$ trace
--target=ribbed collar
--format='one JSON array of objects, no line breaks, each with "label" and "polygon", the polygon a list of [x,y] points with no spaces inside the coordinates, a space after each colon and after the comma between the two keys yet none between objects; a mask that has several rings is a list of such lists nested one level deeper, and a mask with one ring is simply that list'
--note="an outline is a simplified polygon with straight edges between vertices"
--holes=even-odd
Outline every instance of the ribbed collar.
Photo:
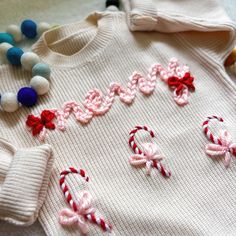
[{"label": "ribbed collar", "polygon": [[[78,22],[61,26],[46,32],[33,46],[33,51],[39,55],[42,59],[45,62],[52,66],[59,67],[74,67],[82,65],[89,61],[93,60],[93,57],[99,54],[107,47],[109,43],[112,39],[115,31],[114,23],[124,17],[123,13],[118,12],[116,13],[110,13],[102,12],[104,13],[95,12],[90,15],[83,21]],[[80,42],[80,36],[83,43]],[[74,37],[76,39],[73,41]]]}]

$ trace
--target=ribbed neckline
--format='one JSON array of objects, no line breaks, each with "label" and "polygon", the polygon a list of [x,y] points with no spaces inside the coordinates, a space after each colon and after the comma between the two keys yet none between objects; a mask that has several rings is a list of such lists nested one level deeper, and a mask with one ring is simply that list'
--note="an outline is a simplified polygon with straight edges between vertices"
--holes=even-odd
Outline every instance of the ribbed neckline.
[{"label": "ribbed neckline", "polygon": [[[56,28],[45,33],[36,44],[33,45],[33,51],[39,55],[42,59],[45,62],[52,66],[59,67],[76,67],[85,64],[93,59],[97,55],[101,53],[107,46],[112,39],[114,34],[114,22],[124,16],[121,12],[117,13],[95,12],[90,15],[83,21],[78,22],[71,24],[64,25],[60,27]],[[64,41],[77,31],[82,34],[87,34],[85,33],[91,29],[96,30],[94,37],[88,37],[87,40],[86,45],[82,47],[79,51],[75,51],[72,55],[65,55],[54,50],[49,46],[52,45],[55,47],[55,42],[60,44],[61,38],[63,42]]]}]

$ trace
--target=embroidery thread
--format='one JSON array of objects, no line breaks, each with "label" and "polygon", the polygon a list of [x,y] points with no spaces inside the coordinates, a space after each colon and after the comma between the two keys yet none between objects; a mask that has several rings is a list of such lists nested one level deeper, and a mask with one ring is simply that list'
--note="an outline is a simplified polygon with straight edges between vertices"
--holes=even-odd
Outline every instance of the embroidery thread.
[{"label": "embroidery thread", "polygon": [[155,89],[157,78],[159,74],[162,79],[168,82],[171,88],[175,88],[174,93],[174,98],[179,105],[183,105],[188,104],[189,90],[194,90],[193,79],[190,74],[187,66],[179,66],[177,59],[172,59],[169,65],[168,70],[166,70],[159,64],[155,64],[151,66],[147,75],[148,76],[143,76],[141,73],[135,72],[130,76],[127,88],[116,82],[111,83],[107,91],[107,93],[105,96],[100,90],[96,89],[90,90],[85,97],[84,102],[78,103],[74,101],[70,101],[63,104],[62,108],[49,110],[55,114],[55,119],[57,122],[56,128],[61,131],[65,131],[67,124],[67,120],[72,113],[75,117],[81,124],[86,124],[90,122],[93,118],[97,116],[101,116],[107,113],[111,108],[115,100],[115,96],[119,97],[120,101],[128,105],[134,101],[137,91],[138,90],[145,95],[151,95]]},{"label": "embroidery thread", "polygon": [[179,106],[183,106],[189,103],[190,91],[194,92],[195,91],[195,87],[193,83],[194,79],[191,75],[189,67],[185,65],[181,65],[177,59],[176,58],[172,58],[169,63],[167,69],[166,69],[160,65],[158,66],[159,70],[160,76],[163,81],[167,83],[170,89],[174,90],[173,95],[173,97],[175,101]]},{"label": "embroidery thread", "polygon": [[164,157],[163,155],[158,153],[157,147],[155,144],[151,143],[146,143],[142,145],[143,149],[142,151],[138,146],[135,141],[135,136],[138,131],[143,130],[148,131],[150,135],[153,139],[155,137],[154,133],[149,127],[145,126],[135,126],[135,130],[134,128],[130,133],[129,144],[135,154],[136,155],[132,155],[129,159],[129,163],[133,166],[139,166],[146,165],[146,171],[147,175],[150,175],[151,169],[152,167],[158,169],[159,172],[165,177],[169,177],[171,176],[171,172],[166,170],[166,169],[161,162],[162,161]]},{"label": "embroidery thread", "polygon": [[78,170],[72,167],[71,167],[67,170],[65,170],[61,172],[60,177],[60,186],[66,199],[66,200],[72,209],[72,210],[67,208],[62,210],[59,215],[59,223],[65,226],[68,226],[77,224],[83,234],[87,234],[89,229],[88,230],[88,226],[85,221],[89,221],[96,224],[100,226],[104,231],[111,232],[112,228],[112,226],[111,225],[106,223],[103,218],[99,217],[98,218],[95,214],[96,209],[92,207],[92,198],[91,194],[87,191],[81,191],[79,195],[79,197],[77,203],[73,200],[72,194],[70,192],[68,187],[65,183],[65,179],[68,174],[77,174],[84,178],[87,183],[89,181],[89,177],[88,177],[83,169]]},{"label": "embroidery thread", "polygon": [[205,151],[207,155],[211,158],[222,157],[220,156],[224,157],[224,164],[226,168],[230,165],[233,155],[236,156],[236,143],[232,143],[232,138],[230,134],[227,130],[223,129],[221,129],[219,133],[219,137],[215,136],[209,129],[209,125],[212,120],[216,120],[219,122],[224,122],[224,121],[221,117],[215,116],[210,116],[202,123],[203,131],[206,136],[213,144],[207,144],[205,147]]},{"label": "embroidery thread", "polygon": [[114,101],[116,94],[124,104],[128,104],[132,103],[136,95],[137,87],[143,94],[147,95],[150,94],[154,91],[157,77],[157,68],[154,64],[154,66],[150,68],[147,79],[143,77],[140,73],[134,72],[130,78],[128,83],[127,90],[118,83],[111,83],[108,89],[107,95],[105,97],[100,90],[96,89],[89,91],[85,98],[83,105],[73,101],[64,103],[62,110],[56,108],[54,111],[58,121],[58,126],[57,126],[59,130],[66,130],[66,120],[72,112],[78,121],[83,124],[89,123],[93,117],[103,115],[109,111]]},{"label": "embroidery thread", "polygon": [[40,141],[44,141],[47,135],[47,129],[52,130],[54,130],[56,127],[54,123],[52,122],[55,118],[55,114],[52,112],[48,110],[44,110],[41,114],[40,117],[35,117],[34,115],[30,115],[27,117],[26,126],[27,126],[32,129],[31,130],[33,135],[34,136],[38,135]]}]

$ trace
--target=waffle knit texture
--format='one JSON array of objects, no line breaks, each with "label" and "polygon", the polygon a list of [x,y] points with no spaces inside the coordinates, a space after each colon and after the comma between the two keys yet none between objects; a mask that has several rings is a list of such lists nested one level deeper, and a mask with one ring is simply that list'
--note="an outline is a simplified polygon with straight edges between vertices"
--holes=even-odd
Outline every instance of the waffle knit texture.
[{"label": "waffle knit texture", "polygon": [[[93,205],[113,226],[113,235],[217,235],[234,234],[236,230],[235,220],[236,164],[232,163],[227,171],[221,162],[213,161],[205,155],[204,148],[208,141],[202,132],[201,125],[206,116],[214,114],[224,117],[227,122],[227,128],[235,139],[236,135],[235,122],[235,102],[236,88],[224,70],[223,63],[225,57],[233,46],[234,27],[225,15],[223,22],[229,27],[215,26],[215,32],[206,26],[203,34],[201,26],[193,32],[163,33],[130,32],[126,22],[126,16],[123,12],[111,13],[93,13],[85,20],[54,29],[46,33],[34,46],[34,50],[52,69],[51,88],[49,94],[41,98],[37,106],[30,109],[22,109],[13,114],[1,113],[1,132],[7,138],[12,139],[19,145],[27,147],[38,144],[38,140],[24,130],[25,121],[28,114],[39,115],[43,109],[60,108],[64,102],[74,100],[81,103],[89,90],[97,88],[105,94],[110,83],[115,81],[127,86],[129,76],[136,70],[145,75],[152,64],[159,62],[166,66],[171,57],[176,57],[182,62],[188,64],[195,79],[196,92],[192,94],[190,104],[179,108],[172,99],[172,93],[164,82],[158,80],[155,92],[148,97],[138,92],[133,105],[127,106],[116,98],[112,107],[106,115],[94,118],[88,125],[81,125],[72,115],[68,120],[68,127],[65,132],[51,131],[46,141],[54,148],[55,162],[46,200],[39,214],[39,219],[47,235],[79,235],[79,229],[75,227],[62,227],[58,222],[59,211],[68,206],[59,185],[60,172],[70,166],[85,169],[91,180],[86,185],[78,176],[72,175],[66,179],[75,199],[80,190],[88,190],[95,199]],[[129,133],[136,124],[146,124],[154,130],[157,138],[153,140],[167,158],[166,163],[173,174],[169,180],[162,178],[154,169],[149,177],[145,175],[145,168],[133,168],[127,160],[133,153],[128,144]],[[5,89],[17,89],[30,75],[21,70],[14,70],[8,66],[1,66],[0,76],[4,81],[0,84]],[[105,234],[95,225],[89,223],[90,235],[100,235]],[[148,136],[145,132],[138,135],[141,144],[145,142]]]},{"label": "waffle knit texture", "polygon": [[19,225],[29,225],[33,223],[38,216],[38,213],[45,199],[51,171],[53,162],[53,158],[51,154],[51,147],[47,144],[37,147],[18,149],[4,139],[0,139],[0,163],[1,161],[0,170],[0,219]]}]

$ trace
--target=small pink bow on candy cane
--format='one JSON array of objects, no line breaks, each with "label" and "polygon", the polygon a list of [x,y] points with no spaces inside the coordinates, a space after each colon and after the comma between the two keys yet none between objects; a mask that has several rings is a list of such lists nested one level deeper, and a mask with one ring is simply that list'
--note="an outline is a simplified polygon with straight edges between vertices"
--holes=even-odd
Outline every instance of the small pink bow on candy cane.
[{"label": "small pink bow on candy cane", "polygon": [[59,220],[60,224],[65,225],[69,225],[78,224],[78,225],[80,229],[83,234],[87,234],[88,232],[88,227],[85,220],[85,216],[89,214],[91,214],[95,212],[95,209],[91,207],[92,199],[92,197],[90,193],[86,191],[82,191],[81,193],[81,197],[79,198],[78,205],[77,204],[78,209],[77,212],[67,208],[62,210],[60,213]]},{"label": "small pink bow on candy cane", "polygon": [[232,157],[232,155],[236,155],[236,143],[232,143],[232,138],[228,131],[224,130],[223,129],[220,133],[220,134],[219,138],[222,144],[223,145],[217,144],[207,144],[205,148],[206,153],[211,157],[223,156],[224,154],[224,163],[225,167],[228,167],[230,164]]},{"label": "small pink bow on candy cane", "polygon": [[152,164],[153,166],[153,161],[161,161],[164,157],[163,155],[159,154],[157,154],[157,149],[158,149],[156,145],[152,143],[146,143],[144,144],[143,145],[143,156],[142,154],[138,154],[132,155],[129,159],[130,164],[134,166],[138,166],[141,165],[146,164],[146,171],[147,175],[150,175]]}]

